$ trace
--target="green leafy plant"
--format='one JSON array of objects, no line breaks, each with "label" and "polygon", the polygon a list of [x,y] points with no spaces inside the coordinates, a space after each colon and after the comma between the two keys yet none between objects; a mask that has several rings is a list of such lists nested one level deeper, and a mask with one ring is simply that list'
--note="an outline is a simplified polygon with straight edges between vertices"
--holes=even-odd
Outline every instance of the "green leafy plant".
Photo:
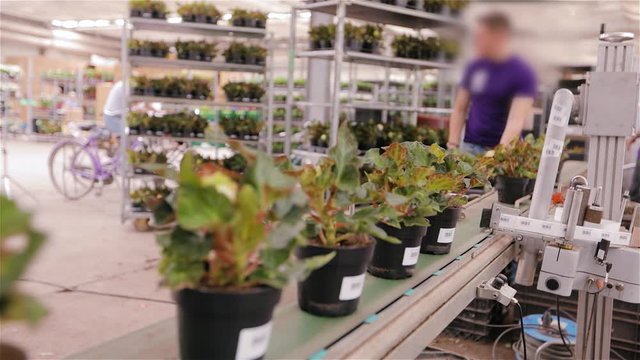
[{"label": "green leafy plant", "polygon": [[390,237],[376,225],[382,218],[395,215],[381,207],[375,207],[371,206],[367,191],[361,186],[359,172],[362,162],[358,155],[357,143],[347,124],[343,123],[340,127],[336,146],[330,149],[327,157],[323,157],[317,165],[306,165],[296,173],[302,189],[308,196],[309,213],[306,217],[307,225],[305,233],[312,243],[332,248],[336,247],[371,243],[370,235],[382,240],[398,243],[397,239]]},{"label": "green leafy plant", "polygon": [[165,18],[167,12],[166,5],[163,1],[151,0],[130,0],[129,5],[131,16],[136,17]]},{"label": "green leafy plant", "polygon": [[220,19],[222,14],[220,12],[216,7],[216,6],[210,3],[201,1],[183,4],[179,4],[177,9],[177,13],[182,17],[184,21],[193,22],[216,23]]},{"label": "green leafy plant", "polygon": [[372,203],[378,207],[390,207],[399,214],[397,218],[391,217],[386,219],[387,224],[395,227],[406,226],[427,226],[428,222],[425,217],[435,215],[439,209],[439,205],[435,198],[434,194],[447,189],[447,182],[431,181],[431,177],[437,172],[433,162],[439,161],[438,157],[433,155],[428,147],[418,142],[405,142],[403,143],[393,143],[381,154],[378,148],[370,149],[365,155],[365,174],[368,181],[364,186],[372,195]]},{"label": "green leafy plant", "polygon": [[525,139],[517,138],[513,140],[506,146],[501,144],[495,147],[493,151],[487,154],[493,158],[493,170],[492,175],[497,176],[504,176],[514,178],[523,178],[532,179],[536,177],[537,172],[537,168],[539,164],[540,154],[542,149],[540,145],[535,146],[536,143],[532,135],[528,135]]},{"label": "green leafy plant", "polygon": [[[253,152],[232,142],[231,146],[247,160],[247,167],[243,173],[235,172],[213,164],[204,164],[195,172],[193,154],[187,152],[182,161],[176,194],[171,204],[175,212],[176,225],[174,229],[158,236],[158,242],[162,248],[162,257],[159,267],[167,285],[173,288],[245,288],[262,285],[281,288],[292,278],[299,278],[330,260],[334,255],[312,258],[303,262],[295,260],[291,255],[294,248],[306,242],[300,234],[304,226],[302,217],[305,207],[305,197],[296,186],[296,180],[280,172],[270,157],[260,152]],[[155,220],[162,222],[163,218]]]},{"label": "green leafy plant", "polygon": [[178,40],[175,44],[176,53],[179,59],[188,59],[200,61],[212,61],[217,54],[217,43],[213,42],[207,42],[203,40],[199,41],[182,41]]},{"label": "green leafy plant", "polygon": [[223,90],[228,100],[228,101],[243,102],[260,102],[265,93],[265,90],[261,84],[254,83],[250,82],[228,82],[223,86]]},{"label": "green leafy plant", "polygon": [[45,236],[31,226],[31,215],[20,210],[15,202],[0,194],[0,208],[2,212],[0,219],[0,320],[25,320],[31,323],[36,323],[47,311],[33,298],[18,291],[15,284],[21,277],[45,240]]},{"label": "green leafy plant", "polygon": [[266,61],[267,50],[264,47],[251,45],[247,46],[238,42],[232,42],[229,46],[223,53],[226,63],[232,63],[254,65],[264,65]]},{"label": "green leafy plant", "polygon": [[161,185],[155,186],[144,186],[134,190],[130,191],[131,207],[139,211],[149,211],[151,206],[155,205],[154,204],[162,202],[171,194],[172,190],[162,183]]},{"label": "green leafy plant", "polygon": [[333,48],[333,44],[335,39],[335,25],[331,24],[326,25],[320,25],[311,27],[308,34],[311,41],[311,49],[329,49]]},{"label": "green leafy plant", "polygon": [[329,139],[329,126],[327,123],[319,121],[314,121],[308,126],[307,130],[307,134],[309,138],[311,145],[315,146],[324,147],[328,147]]}]

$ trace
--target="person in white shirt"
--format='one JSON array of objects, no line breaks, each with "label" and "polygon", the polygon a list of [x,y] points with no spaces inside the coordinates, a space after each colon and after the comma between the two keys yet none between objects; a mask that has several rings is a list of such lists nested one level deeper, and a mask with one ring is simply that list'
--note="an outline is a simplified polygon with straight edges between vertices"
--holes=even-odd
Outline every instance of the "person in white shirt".
[{"label": "person in white shirt", "polygon": [[114,84],[109,93],[106,100],[103,112],[104,117],[105,127],[114,135],[121,135],[122,131],[122,117],[124,106],[124,90],[122,81],[119,81]]}]

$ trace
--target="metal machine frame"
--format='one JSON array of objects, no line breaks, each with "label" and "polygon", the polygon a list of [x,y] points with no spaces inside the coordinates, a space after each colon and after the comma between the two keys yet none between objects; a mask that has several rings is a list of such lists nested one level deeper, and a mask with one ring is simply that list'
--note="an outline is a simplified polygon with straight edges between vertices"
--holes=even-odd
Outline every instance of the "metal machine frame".
[{"label": "metal machine frame", "polygon": [[[576,177],[567,193],[562,213],[549,220],[549,207],[574,97],[569,91],[562,89],[557,92],[553,102],[547,135],[537,176],[537,180],[528,217],[518,216],[516,209],[496,204],[492,208],[490,227],[498,231],[513,234],[522,246],[515,282],[524,285],[533,285],[538,263],[539,252],[543,253],[542,267],[537,284],[537,289],[566,297],[574,290],[579,290],[578,313],[578,336],[574,355],[576,359],[609,359],[613,304],[613,299],[640,304],[640,272],[628,270],[630,266],[640,267],[640,249],[628,248],[632,233],[620,230],[620,223],[625,204],[622,194],[622,178],[625,137],[630,136],[637,117],[640,86],[640,78],[633,57],[633,33],[602,33],[600,39],[597,70],[589,74],[586,84],[581,86],[578,98],[579,116],[583,133],[590,137],[587,179]],[[585,218],[588,211],[598,219]]]}]

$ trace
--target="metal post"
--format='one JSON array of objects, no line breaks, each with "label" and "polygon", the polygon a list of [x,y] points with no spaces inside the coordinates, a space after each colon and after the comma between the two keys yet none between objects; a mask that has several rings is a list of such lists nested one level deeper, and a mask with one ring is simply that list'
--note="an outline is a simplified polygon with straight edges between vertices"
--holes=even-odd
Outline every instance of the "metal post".
[{"label": "metal post", "polygon": [[291,127],[293,104],[294,82],[294,68],[296,53],[296,34],[297,12],[295,7],[292,7],[290,24],[289,45],[288,67],[287,72],[287,96],[286,101],[285,124],[285,139],[284,152],[287,156],[291,154],[291,143],[292,131]]},{"label": "metal post", "polygon": [[33,58],[28,56],[27,63],[27,82],[26,80],[27,88],[26,90],[27,94],[27,125],[26,130],[27,128],[27,134],[31,135],[34,131],[33,124],[33,104],[34,102],[32,81],[33,83]]},{"label": "metal post", "polygon": [[337,142],[337,138],[339,125],[340,111],[340,83],[344,53],[344,28],[346,12],[346,0],[340,0],[337,6],[336,17],[337,17],[336,32],[336,37],[334,42],[335,54],[333,94],[331,123],[330,132],[330,146],[335,146]]},{"label": "metal post", "polygon": [[390,90],[389,86],[390,72],[390,67],[386,66],[384,67],[385,75],[383,86],[383,92],[384,90],[383,98],[384,104],[387,108],[383,109],[382,114],[382,119],[383,123],[387,123],[388,121],[388,107],[390,106]]},{"label": "metal post", "polygon": [[122,190],[121,215],[121,223],[125,221],[127,217],[126,211],[129,198],[128,160],[127,154],[128,142],[128,128],[127,121],[130,103],[130,90],[129,77],[130,79],[128,56],[129,22],[126,18],[122,26],[121,43],[121,61],[122,83],[122,88],[124,92],[120,136],[121,139],[120,144],[121,168],[120,170],[122,178]]},{"label": "metal post", "polygon": [[[274,46],[274,35],[272,31],[269,35],[268,45],[269,53],[269,59],[266,70],[267,82],[268,82],[267,105],[266,109],[267,119],[267,144],[266,149],[268,154],[271,155],[273,151],[273,107],[274,85],[274,67],[275,69],[274,55],[275,51]],[[264,110],[261,115],[264,116]]]},{"label": "metal post", "polygon": [[410,121],[411,125],[416,126],[417,124],[418,112],[420,92],[421,81],[420,77],[420,73],[421,73],[420,69],[416,66],[413,73],[414,78],[413,80],[412,99],[411,110],[410,115],[411,113]]}]

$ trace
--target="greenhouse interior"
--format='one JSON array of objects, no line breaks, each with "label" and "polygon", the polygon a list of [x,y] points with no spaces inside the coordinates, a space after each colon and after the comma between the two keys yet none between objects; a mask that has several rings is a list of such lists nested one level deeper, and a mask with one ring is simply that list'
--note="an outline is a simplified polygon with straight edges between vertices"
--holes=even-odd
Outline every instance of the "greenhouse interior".
[{"label": "greenhouse interior", "polygon": [[241,359],[506,359],[611,359],[640,360],[640,2],[636,0],[559,1],[444,0],[0,0],[0,358],[4,360],[41,359]]}]

